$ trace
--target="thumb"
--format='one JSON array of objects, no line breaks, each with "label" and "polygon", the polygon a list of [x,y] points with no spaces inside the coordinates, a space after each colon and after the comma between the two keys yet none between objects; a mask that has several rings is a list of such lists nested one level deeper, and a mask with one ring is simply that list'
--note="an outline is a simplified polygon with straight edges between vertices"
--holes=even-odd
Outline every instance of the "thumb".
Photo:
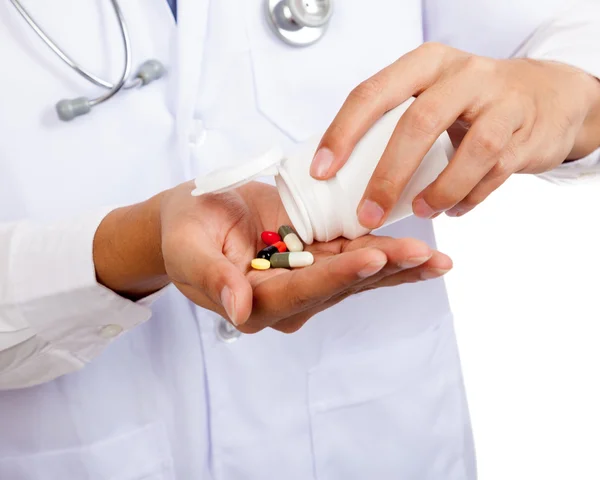
[{"label": "thumb", "polygon": [[[236,326],[243,325],[248,319],[252,311],[252,288],[244,275],[232,275],[228,279],[221,281],[216,281],[219,286],[215,287],[220,291],[220,302],[229,320]],[[228,263],[230,267],[233,265]],[[239,274],[240,272],[236,269]],[[242,278],[237,278],[239,276]]]},{"label": "thumb", "polygon": [[188,259],[185,276],[185,283],[201,293],[211,301],[215,306],[220,307],[225,315],[234,325],[239,326],[247,321],[252,311],[253,290],[247,278],[239,268],[223,255],[221,248],[205,238],[199,238],[195,243],[192,259]]}]

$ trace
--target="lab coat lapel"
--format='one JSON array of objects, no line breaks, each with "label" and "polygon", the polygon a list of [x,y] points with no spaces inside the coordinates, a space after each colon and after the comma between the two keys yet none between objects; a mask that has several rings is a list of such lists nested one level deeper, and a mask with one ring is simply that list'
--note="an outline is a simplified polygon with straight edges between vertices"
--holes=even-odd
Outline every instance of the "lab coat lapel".
[{"label": "lab coat lapel", "polygon": [[177,60],[178,91],[176,112],[178,139],[178,145],[180,157],[185,166],[187,176],[191,177],[190,156],[190,133],[193,127],[193,117],[199,86],[205,43],[208,14],[209,0],[179,0],[177,9],[178,27]]}]

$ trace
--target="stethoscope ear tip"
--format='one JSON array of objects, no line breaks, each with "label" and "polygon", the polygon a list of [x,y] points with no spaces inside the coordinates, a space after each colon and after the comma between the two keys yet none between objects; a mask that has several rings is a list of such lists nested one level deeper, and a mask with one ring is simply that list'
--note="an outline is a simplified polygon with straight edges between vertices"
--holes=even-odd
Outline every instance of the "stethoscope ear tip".
[{"label": "stethoscope ear tip", "polygon": [[141,79],[142,85],[146,85],[165,76],[166,70],[165,66],[158,60],[154,59],[149,59],[140,65],[136,73],[135,77]]},{"label": "stethoscope ear tip", "polygon": [[[89,113],[95,104],[86,97],[79,97],[72,99],[62,99],[55,105],[56,111],[60,120],[65,122],[70,121],[78,117]],[[166,73],[166,69],[160,61],[155,59],[150,59],[141,64],[135,76],[137,80],[137,86],[144,86],[163,77]],[[135,82],[131,86],[136,86]]]},{"label": "stethoscope ear tip", "polygon": [[89,113],[92,106],[88,98],[84,97],[79,97],[72,99],[61,99],[55,106],[59,119],[63,121],[70,121],[79,116]]}]

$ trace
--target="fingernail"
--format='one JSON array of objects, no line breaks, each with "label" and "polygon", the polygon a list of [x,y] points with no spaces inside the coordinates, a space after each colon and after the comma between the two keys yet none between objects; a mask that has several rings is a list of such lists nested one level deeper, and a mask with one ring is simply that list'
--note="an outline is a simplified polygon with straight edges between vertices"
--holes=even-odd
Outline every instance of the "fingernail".
[{"label": "fingernail", "polygon": [[458,217],[464,214],[466,209],[459,207],[456,206],[446,211],[446,215],[450,217]]},{"label": "fingernail", "polygon": [[221,302],[229,318],[234,325],[238,326],[236,314],[235,303],[235,299],[234,295],[229,287],[225,286],[222,290],[221,295]]},{"label": "fingernail", "polygon": [[445,269],[429,268],[431,269],[427,269],[421,273],[421,279],[423,280],[427,280],[441,277],[445,274],[450,271],[449,269]]},{"label": "fingernail", "polygon": [[358,276],[361,278],[366,278],[376,274],[386,265],[387,261],[375,261],[366,265],[363,269],[358,272]]},{"label": "fingernail", "polygon": [[373,229],[378,227],[382,220],[384,215],[384,211],[380,205],[375,202],[371,200],[367,199],[362,204],[359,209],[358,215],[358,219],[361,225],[365,226],[364,227]]},{"label": "fingernail", "polygon": [[436,211],[432,209],[422,197],[420,197],[414,201],[413,206],[413,211],[416,216],[423,218],[429,219],[433,217],[436,213]]},{"label": "fingernail", "polygon": [[431,255],[420,257],[413,257],[405,260],[400,263],[400,267],[404,269],[407,269],[416,267],[421,265],[428,261],[432,256],[432,254],[429,254]]},{"label": "fingernail", "polygon": [[327,175],[333,163],[334,159],[334,155],[332,151],[327,148],[323,147],[318,150],[313,160],[310,171],[311,176],[318,178],[325,178]]}]

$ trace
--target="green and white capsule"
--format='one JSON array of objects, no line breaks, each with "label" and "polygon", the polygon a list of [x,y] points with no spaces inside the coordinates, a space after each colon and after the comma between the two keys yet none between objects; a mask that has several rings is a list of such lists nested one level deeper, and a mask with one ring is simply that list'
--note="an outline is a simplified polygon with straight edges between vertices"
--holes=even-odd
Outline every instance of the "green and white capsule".
[{"label": "green and white capsule", "polygon": [[287,225],[283,225],[278,229],[278,233],[287,247],[290,252],[303,252],[304,246],[302,242],[291,227]]},{"label": "green and white capsule", "polygon": [[271,267],[274,268],[297,268],[309,266],[314,263],[314,258],[311,252],[305,251],[297,252],[275,253],[270,257]]}]

